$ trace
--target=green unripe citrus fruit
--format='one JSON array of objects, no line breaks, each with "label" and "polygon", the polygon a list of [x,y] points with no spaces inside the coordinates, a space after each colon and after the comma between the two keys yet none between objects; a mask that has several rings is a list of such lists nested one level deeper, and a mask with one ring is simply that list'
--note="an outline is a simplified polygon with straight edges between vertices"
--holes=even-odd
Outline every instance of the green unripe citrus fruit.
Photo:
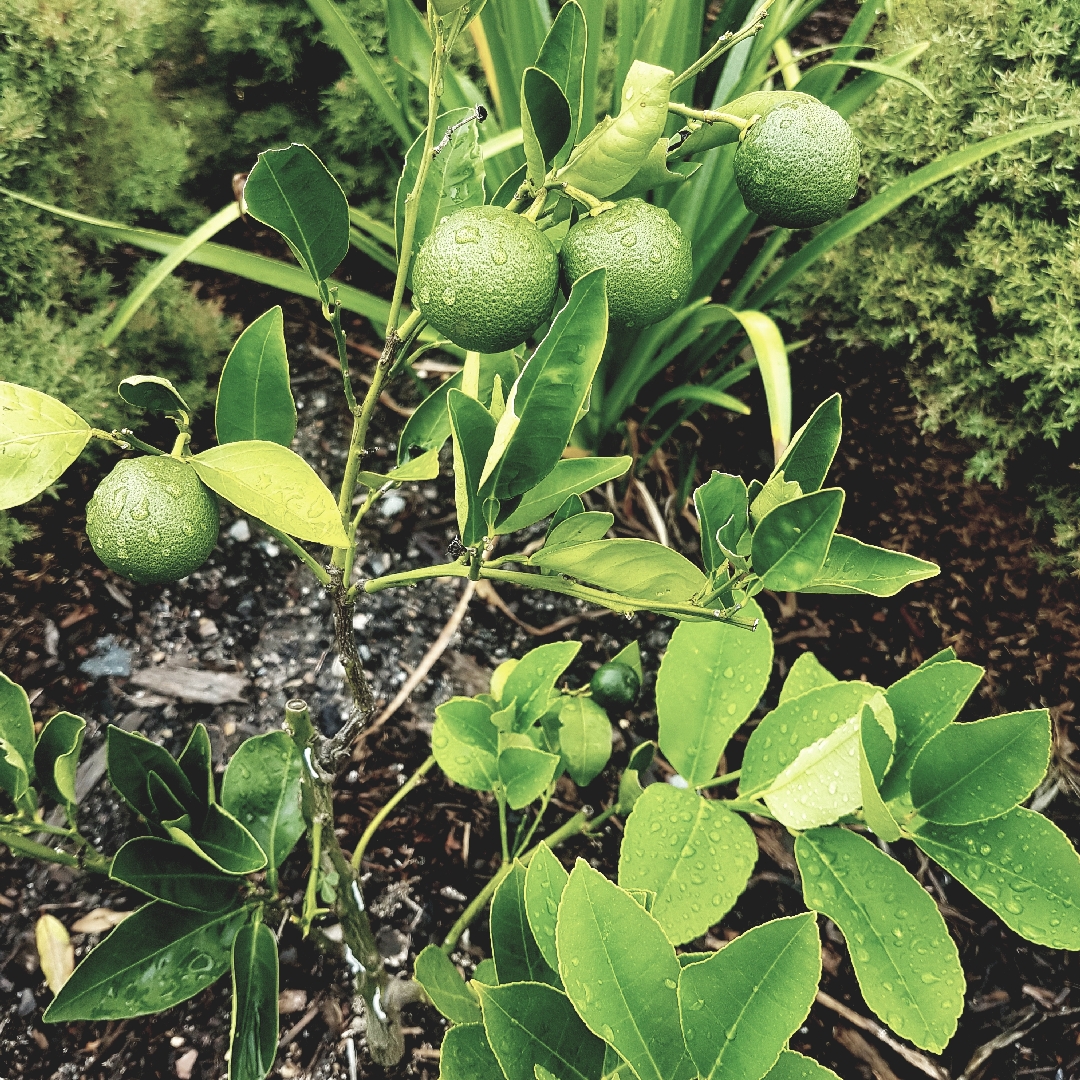
[{"label": "green unripe citrus fruit", "polygon": [[520,344],[550,316],[558,284],[558,262],[554,247],[534,223],[499,206],[489,205],[461,209],[442,221],[426,239],[417,254],[413,270],[413,294],[420,311],[437,331],[464,349],[487,353],[503,352]]},{"label": "green unripe citrus fruit", "polygon": [[98,486],[86,509],[86,533],[97,556],[112,570],[140,584],[159,584],[180,580],[203,564],[216,544],[219,528],[218,502],[189,464],[170,456],[146,456],[120,461]]},{"label": "green unripe citrus fruit", "polygon": [[594,674],[590,682],[590,688],[594,701],[606,709],[623,710],[633,704],[640,690],[640,680],[635,670],[619,661],[603,664]]},{"label": "green unripe citrus fruit", "polygon": [[783,101],[749,127],[734,156],[734,176],[747,208],[760,216],[765,223],[793,229],[813,227],[843,212],[856,191],[860,165],[860,146],[846,121],[835,111],[814,98],[801,96],[796,100]]},{"label": "green unripe citrus fruit", "polygon": [[583,217],[566,235],[560,256],[566,288],[597,267],[605,267],[610,321],[631,328],[640,328],[660,321],[679,309],[687,297],[692,277],[692,252],[690,242],[667,211],[637,198],[622,201],[595,217]]}]

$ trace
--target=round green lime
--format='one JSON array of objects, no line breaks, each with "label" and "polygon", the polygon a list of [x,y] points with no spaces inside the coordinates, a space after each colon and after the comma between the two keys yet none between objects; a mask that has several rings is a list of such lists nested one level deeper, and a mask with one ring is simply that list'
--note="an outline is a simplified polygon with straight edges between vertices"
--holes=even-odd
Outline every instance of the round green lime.
[{"label": "round green lime", "polygon": [[147,456],[120,461],[99,485],[86,508],[86,533],[97,556],[112,570],[140,584],[159,584],[179,580],[203,564],[216,544],[219,528],[218,504],[212,492],[201,482],[191,465],[171,456]]},{"label": "round green lime", "polygon": [[665,209],[631,197],[595,217],[584,217],[569,230],[559,255],[567,288],[587,273],[599,267],[605,267],[610,321],[631,328],[640,328],[659,322],[679,309],[686,300],[692,279],[693,265],[691,243]]},{"label": "round green lime", "polygon": [[594,674],[590,682],[590,689],[594,700],[603,707],[610,710],[623,710],[629,707],[636,699],[640,689],[640,680],[635,670],[620,662],[608,662],[600,667]]},{"label": "round green lime", "polygon": [[522,343],[550,316],[558,285],[558,263],[554,246],[532,222],[502,207],[489,205],[461,209],[444,220],[430,233],[417,254],[413,270],[413,296],[420,310],[435,329],[463,349],[487,353],[503,352]]},{"label": "round green lime", "polygon": [[860,146],[847,122],[834,110],[808,95],[782,102],[750,126],[737,148],[734,158],[734,176],[746,207],[767,223],[792,229],[813,227],[843,212],[856,191],[860,165]]}]

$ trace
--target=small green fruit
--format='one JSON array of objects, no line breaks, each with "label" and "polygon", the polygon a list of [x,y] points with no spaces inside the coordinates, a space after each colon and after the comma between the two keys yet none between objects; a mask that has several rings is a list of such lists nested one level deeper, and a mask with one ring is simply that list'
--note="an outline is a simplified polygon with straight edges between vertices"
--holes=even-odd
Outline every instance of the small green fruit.
[{"label": "small green fruit", "polygon": [[640,689],[640,680],[635,670],[628,666],[619,662],[610,662],[601,666],[594,674],[590,682],[590,688],[593,700],[606,709],[617,711],[623,711],[635,702]]},{"label": "small green fruit", "polygon": [[87,535],[97,556],[112,570],[140,584],[160,584],[180,580],[203,564],[216,544],[219,530],[219,509],[214,495],[201,481],[190,464],[170,456],[147,456],[120,461],[99,485],[87,506]]},{"label": "small green fruit", "polygon": [[663,320],[682,306],[688,294],[693,272],[691,243],[665,209],[631,197],[595,217],[584,217],[567,233],[560,255],[566,289],[587,273],[601,266],[605,268],[610,322],[632,328],[641,328]]},{"label": "small green fruit", "polygon": [[533,331],[550,316],[558,285],[558,259],[553,245],[534,223],[497,205],[463,208],[442,221],[426,239],[417,254],[413,270],[413,296],[421,312],[435,329],[462,348],[487,354],[506,351],[526,341]]},{"label": "small green fruit", "polygon": [[846,121],[837,112],[806,94],[780,103],[751,125],[737,147],[733,164],[735,180],[747,208],[769,224],[791,229],[810,228],[842,213],[856,191],[860,165],[860,146]]}]

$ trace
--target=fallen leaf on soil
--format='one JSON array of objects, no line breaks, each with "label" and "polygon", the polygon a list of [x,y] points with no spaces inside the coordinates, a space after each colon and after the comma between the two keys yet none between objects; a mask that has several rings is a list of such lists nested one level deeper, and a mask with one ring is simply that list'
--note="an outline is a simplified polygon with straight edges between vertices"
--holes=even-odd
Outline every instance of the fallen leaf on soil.
[{"label": "fallen leaf on soil", "polygon": [[192,1048],[179,1057],[174,1064],[174,1069],[179,1080],[190,1080],[198,1055],[197,1049]]},{"label": "fallen leaf on soil", "polygon": [[243,692],[247,686],[247,680],[238,674],[206,671],[169,665],[138,670],[131,675],[130,683],[184,701],[206,704],[221,704],[231,701],[243,701]]},{"label": "fallen leaf on soil", "polygon": [[94,909],[74,923],[71,929],[76,933],[102,933],[114,927],[129,916],[131,912],[123,912],[101,907]]},{"label": "fallen leaf on soil", "polygon": [[74,968],[74,951],[67,930],[55,916],[44,914],[38,920],[35,927],[35,939],[41,968],[50,989],[54,994],[58,993],[71,974]]}]

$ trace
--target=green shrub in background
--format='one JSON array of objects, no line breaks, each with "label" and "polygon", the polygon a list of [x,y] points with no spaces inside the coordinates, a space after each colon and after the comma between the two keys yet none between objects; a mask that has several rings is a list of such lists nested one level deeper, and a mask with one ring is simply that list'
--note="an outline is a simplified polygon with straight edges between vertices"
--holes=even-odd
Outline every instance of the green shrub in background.
[{"label": "green shrub in background", "polygon": [[[867,231],[833,249],[791,290],[788,314],[794,321],[813,310],[823,314],[843,340],[905,350],[910,358],[910,379],[931,431],[949,423],[974,443],[970,475],[1002,484],[1009,477],[1032,484],[1033,500],[1058,520],[1058,543],[1080,549],[1080,500],[1066,467],[1076,458],[1068,451],[1080,414],[1080,192],[1076,182],[1080,148],[1074,139],[1023,144],[983,160],[944,183],[928,189]],[[1068,0],[904,0],[895,7],[895,20],[876,43],[888,52],[930,40],[917,74],[934,90],[936,105],[899,82],[889,82],[852,121],[862,142],[864,183],[871,194],[882,190],[929,161],[974,140],[1009,131],[1025,123],[1076,114],[1080,104],[1080,5]]]}]

